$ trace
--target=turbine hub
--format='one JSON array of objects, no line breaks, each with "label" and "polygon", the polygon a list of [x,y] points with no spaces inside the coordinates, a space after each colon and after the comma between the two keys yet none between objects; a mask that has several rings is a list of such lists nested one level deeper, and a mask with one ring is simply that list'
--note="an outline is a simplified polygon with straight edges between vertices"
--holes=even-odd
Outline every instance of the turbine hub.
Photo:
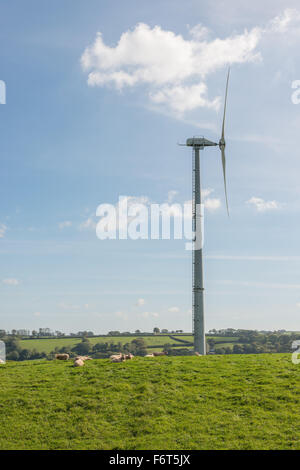
[{"label": "turbine hub", "polygon": [[226,144],[225,139],[221,138],[219,141],[219,145],[220,149],[221,147],[225,148]]}]

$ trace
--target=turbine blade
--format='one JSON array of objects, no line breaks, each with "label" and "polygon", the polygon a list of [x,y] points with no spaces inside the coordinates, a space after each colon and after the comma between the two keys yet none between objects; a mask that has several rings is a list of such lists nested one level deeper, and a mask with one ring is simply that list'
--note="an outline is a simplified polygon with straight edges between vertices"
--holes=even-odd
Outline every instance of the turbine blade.
[{"label": "turbine blade", "polygon": [[227,212],[229,217],[229,209],[227,191],[226,174],[226,163],[225,150],[224,146],[221,146],[220,151],[221,149],[222,161],[223,172],[224,184],[225,193]]},{"label": "turbine blade", "polygon": [[222,132],[221,139],[224,140],[225,122],[226,113],[227,101],[228,86],[230,73],[230,67],[229,67],[227,76],[226,89],[225,95],[224,108],[223,119],[222,128]]}]

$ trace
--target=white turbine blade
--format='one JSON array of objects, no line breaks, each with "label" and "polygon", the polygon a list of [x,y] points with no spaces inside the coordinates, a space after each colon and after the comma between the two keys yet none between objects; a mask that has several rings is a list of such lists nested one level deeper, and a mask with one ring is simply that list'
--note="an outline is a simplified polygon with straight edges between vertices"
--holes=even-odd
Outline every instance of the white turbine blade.
[{"label": "white turbine blade", "polygon": [[227,76],[226,89],[225,95],[224,108],[223,119],[222,128],[222,132],[221,139],[224,140],[225,122],[226,113],[227,99],[228,87],[230,72],[230,67],[229,67]]},{"label": "white turbine blade", "polygon": [[228,216],[229,216],[229,209],[227,191],[226,174],[226,163],[225,150],[224,146],[222,146],[220,147],[222,158],[223,175],[224,181],[224,186],[225,192],[226,204]]}]

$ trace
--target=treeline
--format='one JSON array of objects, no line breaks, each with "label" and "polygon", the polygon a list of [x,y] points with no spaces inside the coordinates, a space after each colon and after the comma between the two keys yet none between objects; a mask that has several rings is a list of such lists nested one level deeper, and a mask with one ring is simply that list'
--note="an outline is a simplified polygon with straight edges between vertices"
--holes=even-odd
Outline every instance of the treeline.
[{"label": "treeline", "polygon": [[162,335],[170,333],[175,334],[183,334],[183,330],[173,330],[169,332],[168,329],[164,329],[160,330],[158,327],[154,327],[152,332],[144,332],[140,330],[135,330],[135,332],[131,332],[127,331],[121,332],[117,330],[110,331],[106,334],[96,334],[92,331],[85,330],[67,334],[57,330],[53,331],[49,328],[40,328],[37,330],[18,329],[20,330],[12,329],[10,332],[0,328],[0,338],[8,336],[19,337],[25,340],[28,339],[39,339],[62,338],[72,338],[93,337],[97,336],[101,337],[106,336],[135,336],[139,335],[144,336],[163,334]]},{"label": "treeline", "polygon": [[123,344],[120,342],[117,343],[101,342],[94,344],[92,344],[88,338],[84,337],[81,342],[72,347],[68,347],[57,348],[53,351],[52,356],[56,353],[67,353],[72,357],[78,355],[88,355],[96,359],[99,358],[107,358],[111,355],[120,352],[126,354],[130,353],[136,356],[144,356],[147,352],[147,346],[145,340],[142,338],[137,338],[127,343]]},{"label": "treeline", "polygon": [[30,350],[26,348],[22,348],[18,337],[8,336],[4,336],[0,339],[5,342],[6,350],[6,360],[19,361],[39,359],[48,359],[49,355],[44,352],[39,352],[35,349]]},{"label": "treeline", "polygon": [[88,355],[94,358],[107,358],[111,355],[120,352],[125,354],[131,353],[137,356],[143,356],[147,354],[147,346],[145,340],[142,338],[135,339],[128,343],[124,344],[120,342],[116,343],[108,343],[110,342],[92,344],[88,338],[89,337],[83,337],[81,342],[72,347],[66,346],[59,348],[57,347],[49,353],[43,352],[39,352],[35,349],[30,350],[21,346],[20,340],[18,337],[4,336],[0,339],[6,344],[6,360],[21,361],[39,359],[43,359],[52,360],[57,353],[66,353],[73,357],[80,355]]},{"label": "treeline", "polygon": [[216,354],[248,354],[271,353],[286,353],[292,351],[292,342],[300,339],[300,334],[295,333],[287,334],[273,333],[264,334],[250,330],[240,330],[240,334],[237,343],[230,347],[223,344],[222,346],[218,346],[218,342],[213,338],[208,339],[208,343],[210,351]]}]

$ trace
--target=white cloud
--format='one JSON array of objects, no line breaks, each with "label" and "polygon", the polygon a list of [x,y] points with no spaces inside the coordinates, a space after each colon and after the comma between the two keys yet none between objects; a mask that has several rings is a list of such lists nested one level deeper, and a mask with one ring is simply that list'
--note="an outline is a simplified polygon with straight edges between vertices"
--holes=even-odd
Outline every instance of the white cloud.
[{"label": "white cloud", "polygon": [[70,221],[64,221],[62,222],[61,222],[58,224],[59,228],[60,229],[67,228],[72,226],[72,222]]},{"label": "white cloud", "polygon": [[141,298],[139,300],[138,298],[136,305],[139,306],[143,306],[145,303],[145,299]]},{"label": "white cloud", "polygon": [[173,110],[181,112],[199,107],[218,109],[220,101],[219,96],[209,100],[207,94],[207,88],[204,80],[207,75],[230,64],[258,61],[260,54],[255,50],[262,36],[262,30],[256,27],[248,31],[222,39],[216,38],[210,41],[204,38],[207,31],[203,26],[198,25],[191,29],[192,39],[185,39],[171,31],[163,30],[159,25],[152,28],[146,24],[140,23],[131,30],[123,32],[116,47],[110,47],[104,43],[101,33],[98,33],[93,44],[86,48],[81,58],[81,63],[84,71],[88,72],[88,85],[93,86],[102,86],[110,85],[118,90],[143,84],[147,86],[147,93],[152,102],[166,105]]},{"label": "white cloud", "polygon": [[6,232],[8,228],[5,224],[0,224],[0,238],[4,238]]},{"label": "white cloud", "polygon": [[177,313],[181,310],[177,307],[175,307],[177,306],[171,307],[167,310],[172,313]]},{"label": "white cloud", "polygon": [[212,198],[208,197],[214,192],[214,189],[208,188],[207,189],[203,189],[201,192],[205,209],[209,211],[210,212],[212,212],[220,208],[221,206],[221,200],[218,198]]},{"label": "white cloud", "polygon": [[79,229],[82,230],[93,230],[95,229],[97,224],[96,223],[93,219],[94,218],[90,217],[87,219],[79,225]]},{"label": "white cloud", "polygon": [[300,303],[297,303],[296,305],[299,309],[300,307]]},{"label": "white cloud", "polygon": [[277,210],[281,208],[281,204],[274,200],[270,201],[265,201],[264,199],[256,197],[253,197],[247,201],[246,200],[246,204],[254,206],[257,211],[260,212],[264,212],[268,211]]},{"label": "white cloud", "polygon": [[141,315],[145,318],[153,317],[155,318],[159,317],[159,313],[155,312],[143,312]]},{"label": "white cloud", "polygon": [[171,191],[168,191],[167,201],[170,205],[174,200],[174,199],[178,193],[178,191],[174,190],[170,190]]},{"label": "white cloud", "polygon": [[20,281],[18,279],[12,278],[6,278],[8,279],[3,279],[2,283],[3,282],[6,285],[12,286],[16,286],[20,284]]},{"label": "white cloud", "polygon": [[190,111],[197,108],[202,107],[212,108],[218,111],[221,101],[219,96],[210,101],[207,97],[207,86],[203,82],[198,84],[187,86],[178,85],[167,87],[159,91],[150,94],[150,99],[157,104],[165,104],[175,111],[182,113],[186,111]]},{"label": "white cloud", "polygon": [[175,117],[180,117],[184,112],[203,107],[214,109],[218,109],[220,102],[220,97],[209,97],[205,81],[207,76],[216,71],[233,64],[251,63],[262,59],[258,47],[263,38],[267,35],[274,34],[300,32],[300,11],[288,8],[262,26],[257,26],[239,33],[234,33],[227,37],[213,37],[213,33],[205,25],[199,24],[192,27],[188,26],[189,36],[186,40],[181,34],[176,34],[159,26],[152,27],[141,22],[131,29],[121,34],[120,38],[116,45],[112,46],[105,44],[101,32],[97,33],[94,42],[86,48],[81,58],[82,69],[88,74],[88,86],[110,86],[118,90],[144,85],[146,94],[149,100],[161,110],[170,110]]},{"label": "white cloud", "polygon": [[191,27],[188,25],[189,32],[191,36],[195,38],[197,40],[205,39],[210,33],[211,32],[210,29],[206,27],[201,24],[198,24],[193,27]]},{"label": "white cloud", "polygon": [[214,198],[206,198],[208,199],[204,200],[204,207],[209,211],[214,211],[220,208],[221,207],[221,203],[220,199]]},{"label": "white cloud", "polygon": [[267,29],[271,32],[280,33],[293,32],[295,31],[299,32],[300,20],[300,13],[297,9],[286,8],[283,13],[277,16],[268,23]]},{"label": "white cloud", "polygon": [[38,317],[42,314],[39,312],[35,312],[33,315],[37,317]]},{"label": "white cloud", "polygon": [[208,197],[213,191],[214,193],[214,190],[210,188],[204,188],[206,189],[202,189],[201,192],[201,197],[204,199]]}]

